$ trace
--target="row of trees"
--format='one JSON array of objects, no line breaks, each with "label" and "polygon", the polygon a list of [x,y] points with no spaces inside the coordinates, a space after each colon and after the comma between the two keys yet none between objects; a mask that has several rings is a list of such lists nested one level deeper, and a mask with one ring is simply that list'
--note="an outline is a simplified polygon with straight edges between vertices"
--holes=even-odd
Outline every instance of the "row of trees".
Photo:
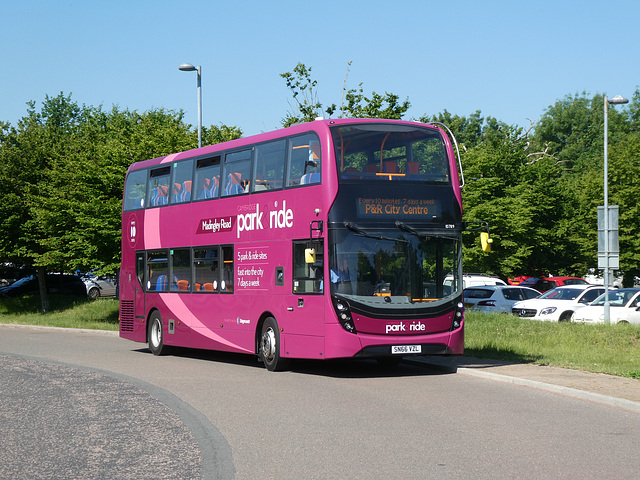
[{"label": "row of trees", "polygon": [[[506,277],[549,274],[582,276],[597,265],[597,206],[603,204],[604,95],[583,93],[567,96],[549,107],[538,123],[524,128],[507,124],[477,111],[466,117],[445,112],[418,118],[423,122],[439,121],[450,127],[459,142],[466,185],[463,191],[464,219],[488,221],[494,241],[492,253],[482,253],[477,235],[468,232],[465,236],[464,266],[467,271],[496,273]],[[632,284],[634,276],[640,275],[640,219],[638,202],[640,193],[640,91],[636,90],[627,109],[609,109],[609,204],[618,204],[620,208],[620,263],[626,282]],[[282,74],[295,99],[294,112],[283,119],[283,124],[311,120],[322,113],[351,117],[403,118],[410,105],[409,101],[399,102],[399,96],[391,94],[364,96],[361,83],[358,89],[343,90],[341,106],[322,107],[315,92],[317,85],[311,76],[311,70],[301,63],[291,72]]]},{"label": "row of trees", "polygon": [[[16,126],[0,123],[0,261],[37,267],[44,278],[44,272],[96,268],[109,273],[119,267],[121,198],[124,175],[130,163],[196,147],[196,131],[184,122],[183,113],[160,109],[143,112],[79,105],[64,93],[46,98],[39,112],[31,102],[26,115]],[[465,237],[465,270],[511,275],[541,273],[582,275],[597,263],[596,207],[603,202],[603,96],[582,94],[565,97],[549,107],[538,123],[527,129],[506,124],[478,111],[466,117],[445,112],[421,117],[419,121],[438,121],[449,125],[459,141],[467,186],[463,193],[466,220],[488,220],[494,240],[493,253],[482,253],[475,235]],[[610,204],[620,204],[620,242],[622,267],[631,279],[640,264],[640,224],[636,178],[640,178],[640,91],[636,91],[628,108],[609,111]],[[323,106],[317,97],[317,85],[308,66],[299,63],[292,72],[281,74],[294,99],[290,110],[281,121],[283,126],[314,119],[318,115],[364,118],[403,118],[411,103],[391,93],[366,95],[361,83],[356,89],[346,89],[347,77],[340,105]],[[240,128],[222,124],[202,129],[204,145],[240,138]]]}]

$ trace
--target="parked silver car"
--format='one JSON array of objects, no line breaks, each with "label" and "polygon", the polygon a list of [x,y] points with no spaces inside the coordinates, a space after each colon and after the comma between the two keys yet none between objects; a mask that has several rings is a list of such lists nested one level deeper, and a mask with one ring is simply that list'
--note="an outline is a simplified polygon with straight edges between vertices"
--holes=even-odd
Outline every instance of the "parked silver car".
[{"label": "parked silver car", "polygon": [[88,274],[83,277],[83,281],[86,287],[87,295],[90,299],[96,299],[100,297],[114,297],[117,293],[117,275],[100,275]]},{"label": "parked silver car", "polygon": [[484,312],[504,312],[511,313],[512,306],[518,301],[536,298],[541,293],[531,288],[525,287],[501,285],[487,285],[467,288],[463,291],[465,307]]}]

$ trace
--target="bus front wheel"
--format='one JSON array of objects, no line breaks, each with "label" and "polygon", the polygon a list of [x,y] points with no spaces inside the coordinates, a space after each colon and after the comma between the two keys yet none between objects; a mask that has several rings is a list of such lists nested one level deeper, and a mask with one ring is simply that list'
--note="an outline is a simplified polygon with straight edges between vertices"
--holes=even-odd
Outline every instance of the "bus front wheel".
[{"label": "bus front wheel", "polygon": [[269,317],[263,322],[262,331],[259,343],[259,357],[269,371],[276,371],[286,369],[288,362],[281,357],[281,340],[280,331],[276,321],[273,317]]},{"label": "bus front wheel", "polygon": [[148,334],[148,341],[149,349],[155,356],[166,354],[166,347],[164,346],[163,329],[162,321],[160,313],[158,311],[154,311],[149,319]]}]

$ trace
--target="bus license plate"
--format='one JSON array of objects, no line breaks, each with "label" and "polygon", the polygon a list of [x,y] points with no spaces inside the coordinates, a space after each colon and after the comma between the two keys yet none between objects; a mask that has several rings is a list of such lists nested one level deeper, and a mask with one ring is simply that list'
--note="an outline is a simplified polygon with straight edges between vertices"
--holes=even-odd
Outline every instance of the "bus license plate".
[{"label": "bus license plate", "polygon": [[392,346],[392,350],[391,353],[394,354],[417,354],[421,353],[421,345],[401,345],[397,346]]}]

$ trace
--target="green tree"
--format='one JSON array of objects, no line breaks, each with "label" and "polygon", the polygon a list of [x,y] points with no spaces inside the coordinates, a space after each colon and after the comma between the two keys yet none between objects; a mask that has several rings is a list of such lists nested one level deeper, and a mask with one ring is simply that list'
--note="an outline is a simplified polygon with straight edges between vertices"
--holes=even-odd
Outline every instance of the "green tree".
[{"label": "green tree", "polygon": [[[566,257],[566,268],[569,273],[583,275],[590,268],[597,267],[597,206],[603,204],[603,158],[604,120],[603,115],[604,97],[599,94],[589,97],[584,93],[580,95],[567,96],[548,108],[537,125],[530,149],[556,159],[561,168],[560,175],[553,183],[562,185],[566,192],[562,218],[557,221],[555,226],[559,244],[554,248],[561,248],[572,254]],[[633,159],[633,128],[638,108],[638,91],[628,111],[617,108],[609,108],[609,132],[610,166],[609,170],[610,204],[620,204],[621,217],[631,220],[624,211],[634,206],[626,204],[617,195],[618,191],[634,191],[633,181],[616,174],[619,170],[632,174],[628,169],[636,163]],[[623,269],[637,268],[631,261],[635,251],[623,248],[632,245],[634,241],[623,234],[621,222],[621,245]],[[629,183],[628,188],[622,188],[623,183]]]},{"label": "green tree", "polygon": [[[157,109],[142,114],[115,108],[110,111],[78,105],[70,96],[62,93],[55,97],[46,97],[40,112],[35,111],[35,102],[30,102],[28,113],[15,129],[3,123],[0,136],[0,232],[4,240],[0,246],[0,259],[37,267],[42,281],[47,270],[70,271],[97,267],[106,272],[114,272],[120,265],[120,219],[123,182],[127,169],[131,163],[188,149],[196,144],[195,137],[183,120],[183,113]],[[207,143],[215,143],[241,137],[241,130],[221,124],[203,130]],[[41,292],[44,312],[49,308],[43,282]]]},{"label": "green tree", "polygon": [[[287,87],[291,90],[295,105],[292,112],[288,112],[281,122],[284,127],[290,126],[297,123],[313,121],[324,112],[330,117],[339,109],[334,103],[325,109],[318,99],[317,88],[317,80],[312,79],[311,72],[312,68],[302,63],[298,63],[292,72],[287,72],[280,75],[285,80]],[[401,119],[410,107],[409,99],[401,102],[399,96],[391,93],[379,94],[374,92],[369,96],[365,95],[362,82],[357,89],[346,89],[346,76],[343,88],[343,97],[340,109],[340,118],[378,118]]]}]

